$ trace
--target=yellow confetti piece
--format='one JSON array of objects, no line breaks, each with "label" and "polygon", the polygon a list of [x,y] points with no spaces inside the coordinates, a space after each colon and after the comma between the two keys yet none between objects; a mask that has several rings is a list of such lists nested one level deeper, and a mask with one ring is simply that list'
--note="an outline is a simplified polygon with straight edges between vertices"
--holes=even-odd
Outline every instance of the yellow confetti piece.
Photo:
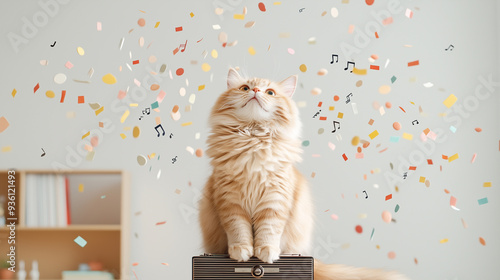
[{"label": "yellow confetti piece", "polygon": [[425,183],[426,179],[425,177],[420,176],[419,181],[421,183]]},{"label": "yellow confetti piece", "polygon": [[49,98],[54,98],[55,97],[55,93],[53,91],[49,90],[47,91],[46,92],[46,96]]},{"label": "yellow confetti piece", "polygon": [[132,107],[138,107],[138,103],[130,103],[129,106]]},{"label": "yellow confetti piece", "polygon": [[445,239],[441,239],[440,242],[441,244],[446,243],[449,241],[446,237]]},{"label": "yellow confetti piece", "polygon": [[334,106],[330,106],[329,109],[329,111],[332,111],[336,108]]},{"label": "yellow confetti piece", "polygon": [[213,49],[211,52],[211,55],[214,59],[218,57],[218,53],[217,50]]},{"label": "yellow confetti piece", "polygon": [[156,28],[159,26],[160,22],[156,22],[155,26],[153,27]]},{"label": "yellow confetti piece", "polygon": [[102,111],[103,113],[104,107],[103,105],[102,107],[101,107],[97,110],[95,112],[96,116],[100,114]]},{"label": "yellow confetti piece", "polygon": [[483,187],[491,187],[492,185],[492,183],[490,182],[485,182],[483,185]]},{"label": "yellow confetti piece", "polygon": [[205,87],[205,85],[201,85],[199,86],[198,87],[198,91],[200,91],[204,89]]},{"label": "yellow confetti piece", "polygon": [[281,5],[281,2],[274,2],[273,5]]},{"label": "yellow confetti piece", "polygon": [[83,192],[84,190],[84,185],[83,184],[79,184],[78,190],[80,191],[78,192]]},{"label": "yellow confetti piece", "polygon": [[1,151],[4,152],[9,152],[13,149],[12,148],[11,146],[6,146],[2,147]]},{"label": "yellow confetti piece", "polygon": [[188,126],[192,124],[192,122],[184,122],[186,123],[182,123],[181,126],[184,126],[182,127],[187,126]]},{"label": "yellow confetti piece", "polygon": [[457,97],[455,95],[451,94],[443,101],[443,104],[448,108],[449,108],[457,101]]},{"label": "yellow confetti piece", "polygon": [[360,75],[366,75],[367,73],[367,69],[359,69],[355,67],[353,67],[353,71],[351,71],[355,74]]},{"label": "yellow confetti piece", "polygon": [[128,116],[129,116],[130,112],[128,109],[122,116],[120,120],[121,123],[124,123]]},{"label": "yellow confetti piece", "polygon": [[448,158],[449,163],[450,162],[455,160],[459,158],[459,156],[457,152],[456,154],[455,154],[452,156]]},{"label": "yellow confetti piece", "polygon": [[120,134],[120,135],[122,139],[125,139],[126,137],[127,136],[123,133]]},{"label": "yellow confetti piece", "polygon": [[340,120],[341,119],[343,118],[343,113],[341,112],[339,112],[337,116]]},{"label": "yellow confetti piece", "polygon": [[82,47],[78,47],[77,49],[77,53],[81,56],[83,56],[85,53],[84,49]]},{"label": "yellow confetti piece", "polygon": [[248,51],[250,54],[251,55],[255,55],[256,52],[253,46],[250,46],[248,49]]},{"label": "yellow confetti piece", "polygon": [[374,139],[375,137],[379,135],[378,131],[376,130],[373,131],[373,132],[369,134],[370,139]]},{"label": "yellow confetti piece", "polygon": [[233,17],[234,19],[243,20],[244,20],[245,16],[246,15],[240,14],[234,14]]},{"label": "yellow confetti piece", "polygon": [[307,70],[307,66],[305,64],[301,64],[299,67],[300,71],[302,72],[306,72]]},{"label": "yellow confetti piece", "polygon": [[83,139],[90,135],[90,131],[88,132],[82,136],[82,140]]},{"label": "yellow confetti piece", "polygon": [[111,74],[109,73],[105,75],[102,78],[103,82],[107,84],[115,84],[117,82],[116,78]]},{"label": "yellow confetti piece", "polygon": [[17,92],[18,91],[14,88],[12,92],[12,97],[14,98]]},{"label": "yellow confetti piece", "polygon": [[191,18],[194,17],[194,13],[192,11],[190,14]]},{"label": "yellow confetti piece", "polygon": [[211,68],[209,64],[207,63],[203,63],[202,66],[201,65],[203,71],[206,72],[210,71]]},{"label": "yellow confetti piece", "polygon": [[405,139],[410,140],[414,139],[413,138],[413,135],[408,133],[403,133],[402,137]]}]

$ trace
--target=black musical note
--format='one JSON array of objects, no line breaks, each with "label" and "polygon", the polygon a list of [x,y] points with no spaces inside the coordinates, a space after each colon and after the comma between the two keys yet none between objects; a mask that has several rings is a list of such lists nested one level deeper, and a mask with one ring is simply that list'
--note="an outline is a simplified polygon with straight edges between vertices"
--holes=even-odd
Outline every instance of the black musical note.
[{"label": "black musical note", "polygon": [[49,46],[54,47],[56,43],[56,41],[51,45]]},{"label": "black musical note", "polygon": [[140,116],[139,120],[141,120],[143,117],[144,116]]},{"label": "black musical note", "polygon": [[419,124],[418,120],[414,120],[413,122],[412,120],[412,125],[415,125],[415,121],[418,125]]},{"label": "black musical note", "polygon": [[142,113],[145,114],[149,115],[150,113],[150,108],[144,108],[146,109],[142,110]]},{"label": "black musical note", "polygon": [[338,62],[338,55],[336,54],[332,54],[332,61],[329,63],[333,64],[334,62],[334,56],[336,59],[335,63],[336,62]]},{"label": "black musical note", "polygon": [[367,192],[365,191],[363,191],[366,195],[365,199],[369,198],[368,197]]},{"label": "black musical note", "polygon": [[[348,70],[349,66],[349,64],[352,64],[354,69],[355,65],[355,62],[348,61],[347,64],[347,65],[344,69],[344,70]],[[350,72],[352,73],[352,69]]]},{"label": "black musical note", "polygon": [[176,158],[172,158],[172,164],[174,164],[177,160],[177,156],[174,157]]},{"label": "black musical note", "polygon": [[408,178],[407,177],[407,172],[405,172],[404,175],[404,179]]},{"label": "black musical note", "polygon": [[[454,47],[455,46],[451,45],[446,49],[444,50],[447,51],[449,50],[452,51]],[[450,50],[450,48],[451,48],[451,49]]]},{"label": "black musical note", "polygon": [[159,133],[158,128],[161,128],[162,132],[163,130],[162,136],[166,135],[165,134],[165,132],[161,124],[160,124],[156,126],[155,129],[158,134],[157,135],[158,138],[160,135],[160,131]]},{"label": "black musical note", "polygon": [[322,111],[320,110],[316,113],[315,114],[313,117],[314,118]]},{"label": "black musical note", "polygon": [[46,155],[46,154],[43,148],[41,148],[43,152],[44,153],[40,156],[42,157]]},{"label": "black musical note", "polygon": [[350,98],[348,97],[353,96],[353,95],[351,92],[350,94],[346,96],[346,100],[347,98],[346,103],[347,105],[350,101]]},{"label": "black musical note", "polygon": [[332,132],[333,133],[335,133],[337,129],[336,124],[338,124],[338,129],[340,129],[340,122],[337,121],[333,121],[333,125],[334,129]]},{"label": "black musical note", "polygon": [[173,133],[171,133],[169,137],[170,138],[172,138],[173,137]]},{"label": "black musical note", "polygon": [[298,12],[301,12],[306,8],[302,8],[298,10],[300,11]]}]

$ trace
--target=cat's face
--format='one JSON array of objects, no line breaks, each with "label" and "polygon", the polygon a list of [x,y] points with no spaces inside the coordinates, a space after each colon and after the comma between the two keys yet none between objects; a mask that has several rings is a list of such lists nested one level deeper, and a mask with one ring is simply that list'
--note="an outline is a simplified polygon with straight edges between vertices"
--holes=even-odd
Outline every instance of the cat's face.
[{"label": "cat's face", "polygon": [[214,108],[213,114],[225,114],[234,117],[243,122],[266,123],[275,121],[278,122],[289,123],[296,118],[298,113],[295,105],[291,97],[295,91],[297,80],[297,76],[292,76],[278,83],[266,79],[256,78],[246,79],[241,77],[232,67],[229,71],[227,80],[228,90],[220,96]]}]

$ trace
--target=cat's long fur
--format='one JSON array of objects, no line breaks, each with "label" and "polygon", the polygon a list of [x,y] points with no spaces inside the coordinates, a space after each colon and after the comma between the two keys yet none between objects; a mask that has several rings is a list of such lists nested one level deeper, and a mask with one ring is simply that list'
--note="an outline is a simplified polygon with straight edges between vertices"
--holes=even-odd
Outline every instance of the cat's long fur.
[{"label": "cat's long fur", "polygon": [[[297,76],[292,76],[279,83],[257,78],[244,79],[234,69],[230,69],[228,76],[228,90],[219,97],[212,110],[209,121],[212,130],[208,140],[207,154],[211,159],[213,172],[206,184],[200,206],[200,220],[203,236],[205,251],[212,253],[229,253],[230,257],[239,261],[246,261],[253,256],[270,263],[278,259],[280,254],[293,253],[309,254],[313,227],[313,210],[311,197],[307,182],[294,165],[301,160],[300,135],[301,125],[296,105],[291,99],[297,83]],[[356,268],[339,265],[326,265],[315,260],[315,280],[374,279],[408,279],[396,273],[364,268]],[[276,93],[272,96],[268,89],[272,89]]]}]

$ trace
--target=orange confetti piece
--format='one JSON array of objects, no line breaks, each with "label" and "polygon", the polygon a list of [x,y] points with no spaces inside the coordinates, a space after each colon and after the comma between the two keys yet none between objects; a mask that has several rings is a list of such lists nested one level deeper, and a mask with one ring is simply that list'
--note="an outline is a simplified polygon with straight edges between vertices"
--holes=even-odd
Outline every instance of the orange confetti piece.
[{"label": "orange confetti piece", "polygon": [[166,224],[166,221],[161,221],[163,222],[157,222],[156,225],[159,225]]},{"label": "orange confetti piece", "polygon": [[419,65],[419,60],[415,60],[417,61],[408,62],[408,67],[415,66]]},{"label": "orange confetti piece", "polygon": [[409,170],[416,170],[416,166],[411,166],[410,165]]},{"label": "orange confetti piece", "polygon": [[371,119],[370,120],[368,123],[369,125],[373,125],[374,121],[375,120]]},{"label": "orange confetti piece", "polygon": [[348,159],[345,153],[342,155],[342,156],[344,160],[345,161],[349,160]]},{"label": "orange confetti piece", "polygon": [[370,69],[373,70],[379,70],[380,67],[377,65],[370,65]]},{"label": "orange confetti piece", "polygon": [[134,262],[136,263],[132,263],[132,266],[136,266],[140,263]]},{"label": "orange confetti piece", "polygon": [[444,192],[447,194],[451,193],[450,192],[449,190],[445,189],[444,188]]},{"label": "orange confetti piece", "polygon": [[485,238],[479,237],[479,241],[481,245],[482,244],[484,247],[486,244],[486,243],[484,239]]},{"label": "orange confetti piece", "polygon": [[432,159],[428,159],[428,161],[427,159],[428,165],[433,165],[433,163]]},{"label": "orange confetti piece", "polygon": [[390,194],[385,197],[385,201],[392,199],[392,194]]},{"label": "orange confetti piece", "polygon": [[78,104],[81,104],[85,102],[84,100],[84,96],[78,96]]},{"label": "orange confetti piece", "polygon": [[400,105],[399,107],[402,111],[406,113],[406,112]]},{"label": "orange confetti piece", "polygon": [[178,27],[175,27],[175,32],[179,32],[184,30],[183,29],[182,26]]},{"label": "orange confetti piece", "polygon": [[425,128],[427,129],[423,130],[424,134],[427,135],[430,131],[430,129],[429,128]]},{"label": "orange confetti piece", "polygon": [[327,117],[322,116],[321,115],[320,120],[327,120]]},{"label": "orange confetti piece", "polygon": [[34,93],[36,93],[36,92],[39,88],[40,87],[38,82],[37,84],[34,88]]},{"label": "orange confetti piece", "polygon": [[13,98],[14,98],[17,92],[18,91],[14,88],[11,94]]},{"label": "orange confetti piece", "polygon": [[448,160],[448,156],[444,155],[442,155],[442,159],[447,160]]},{"label": "orange confetti piece", "polygon": [[375,32],[375,36],[378,40],[379,37],[378,32]]}]

